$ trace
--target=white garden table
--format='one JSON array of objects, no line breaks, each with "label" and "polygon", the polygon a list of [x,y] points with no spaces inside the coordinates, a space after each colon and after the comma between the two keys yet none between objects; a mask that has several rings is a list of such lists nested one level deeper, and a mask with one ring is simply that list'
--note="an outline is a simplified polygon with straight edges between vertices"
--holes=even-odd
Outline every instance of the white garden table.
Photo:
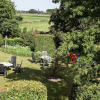
[{"label": "white garden table", "polygon": [[12,63],[6,62],[0,62],[0,64],[2,64],[6,67],[12,67],[14,65]]}]

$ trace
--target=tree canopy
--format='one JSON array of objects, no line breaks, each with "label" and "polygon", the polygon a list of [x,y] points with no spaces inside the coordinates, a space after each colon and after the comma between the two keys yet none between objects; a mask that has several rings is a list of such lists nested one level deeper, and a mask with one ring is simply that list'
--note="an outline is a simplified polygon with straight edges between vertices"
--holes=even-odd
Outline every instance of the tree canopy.
[{"label": "tree canopy", "polygon": [[[86,94],[82,95],[82,93],[81,91],[85,90],[84,87],[84,86],[91,85],[89,81],[97,77],[97,73],[100,68],[100,47],[99,49],[100,41],[100,16],[99,18],[100,12],[100,1],[98,0],[53,0],[54,3],[56,3],[60,2],[60,7],[56,11],[52,13],[51,17],[50,22],[52,22],[55,24],[52,26],[52,30],[56,30],[56,32],[54,32],[55,36],[59,38],[60,45],[58,48],[57,52],[61,61],[66,64],[66,62],[69,63],[67,59],[68,59],[67,53],[72,53],[78,54],[79,58],[79,61],[74,64],[71,71],[75,74],[74,75],[73,84],[77,84],[78,87],[77,90],[76,98],[74,93],[74,99],[77,100],[83,100],[83,98],[87,100],[90,97],[88,96],[86,98]],[[92,95],[90,96],[91,99],[93,96],[93,92]],[[69,66],[67,65],[66,65],[67,67]],[[73,100],[72,97],[71,100]],[[81,98],[80,96],[81,94]],[[89,100],[91,100],[90,98]]]},{"label": "tree canopy", "polygon": [[18,32],[20,31],[17,21],[15,21],[16,12],[14,4],[11,0],[0,0],[0,33],[4,35],[2,36],[8,35],[9,36],[13,35],[11,36],[16,36],[16,33],[18,37]]}]

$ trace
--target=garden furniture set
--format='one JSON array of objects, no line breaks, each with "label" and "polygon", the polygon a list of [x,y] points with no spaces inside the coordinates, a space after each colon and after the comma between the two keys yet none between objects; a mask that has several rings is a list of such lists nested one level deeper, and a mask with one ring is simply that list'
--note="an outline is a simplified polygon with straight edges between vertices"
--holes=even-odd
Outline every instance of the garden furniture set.
[{"label": "garden furniture set", "polygon": [[[44,67],[45,66],[49,66],[50,68],[51,58],[50,56],[47,56],[47,51],[42,51],[42,56],[39,58],[41,59],[40,62],[43,66]],[[32,55],[33,62],[38,63],[36,62],[40,59],[36,57],[35,57],[33,52]]]},{"label": "garden furniture set", "polygon": [[16,56],[12,56],[11,59],[11,61],[7,62],[0,62],[0,74],[7,75],[7,69],[9,68],[13,68],[19,72],[20,74],[21,70],[21,67],[23,59],[20,64],[16,64]]}]

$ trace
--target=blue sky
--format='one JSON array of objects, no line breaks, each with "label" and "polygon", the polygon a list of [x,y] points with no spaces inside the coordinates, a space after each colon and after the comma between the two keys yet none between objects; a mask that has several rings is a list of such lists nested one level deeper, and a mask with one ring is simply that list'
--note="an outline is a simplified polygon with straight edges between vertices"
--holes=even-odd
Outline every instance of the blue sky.
[{"label": "blue sky", "polygon": [[31,9],[39,10],[38,9],[41,11],[45,11],[44,12],[48,9],[59,8],[59,3],[57,4],[52,3],[52,0],[12,0],[10,1],[14,2],[17,10],[23,10],[27,11]]}]

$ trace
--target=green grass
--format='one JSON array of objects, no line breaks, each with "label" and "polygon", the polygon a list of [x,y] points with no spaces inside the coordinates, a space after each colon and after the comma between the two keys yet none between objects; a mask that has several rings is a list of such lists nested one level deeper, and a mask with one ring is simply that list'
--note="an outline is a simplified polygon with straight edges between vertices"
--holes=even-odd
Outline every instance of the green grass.
[{"label": "green grass", "polygon": [[24,27],[27,27],[27,30],[30,31],[31,29],[41,31],[48,32],[49,31],[49,27],[52,26],[48,24],[50,23],[48,23],[50,19],[50,16],[48,15],[44,15],[36,14],[38,15],[30,14],[25,14],[27,15],[23,14],[21,16],[23,17],[23,21],[20,25],[21,30],[23,30]]},{"label": "green grass", "polygon": [[32,23],[24,23],[20,24],[20,27],[22,31],[24,27],[25,28],[26,26],[27,30],[28,31],[29,31],[33,29],[33,32],[35,30],[47,32],[49,31],[50,24],[49,26],[48,22],[34,22]]},{"label": "green grass", "polygon": [[[51,82],[46,79],[46,72],[45,74],[46,70],[45,72],[46,69],[43,69],[38,62],[37,64],[33,63],[32,64],[32,60],[31,57],[29,57],[17,56],[17,63],[20,63],[21,60],[23,60],[22,68],[22,72],[20,73],[15,73],[13,70],[13,69],[8,70],[7,72],[8,72],[7,76],[3,77],[5,76],[0,76],[0,88],[6,83],[10,81],[27,80],[39,81],[43,83],[47,88],[48,94],[48,100],[69,100],[67,99],[70,93],[71,86],[72,80],[72,76],[71,71],[69,74],[68,69],[67,67],[66,70],[63,71],[67,74],[62,75],[63,79],[61,82]],[[6,61],[10,60],[12,55],[10,54],[5,53],[0,51],[0,62]]]},{"label": "green grass", "polygon": [[36,14],[38,15],[34,14],[25,14],[27,15],[23,14],[22,13],[23,21],[24,22],[28,22],[41,21],[49,21],[50,17],[49,15],[44,15]]}]

